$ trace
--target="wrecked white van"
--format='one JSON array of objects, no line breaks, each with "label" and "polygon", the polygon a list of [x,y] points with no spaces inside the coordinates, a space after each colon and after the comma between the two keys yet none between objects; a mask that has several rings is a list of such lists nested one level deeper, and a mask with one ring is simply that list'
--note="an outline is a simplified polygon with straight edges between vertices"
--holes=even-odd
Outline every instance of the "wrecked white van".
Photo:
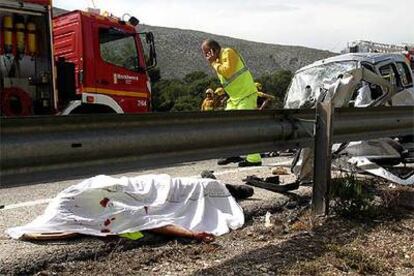
[{"label": "wrecked white van", "polygon": [[[318,61],[297,71],[294,76],[286,95],[284,107],[288,109],[314,108],[317,102],[332,101],[335,107],[354,107],[359,108],[384,105],[392,106],[405,105],[414,106],[414,97],[413,74],[404,54],[353,53],[338,56]],[[334,146],[334,164],[342,169],[355,170],[366,172],[400,184],[410,185],[414,184],[414,168],[404,165],[408,163],[414,163],[414,146],[413,136],[354,142]],[[311,149],[301,149],[300,156],[293,165],[293,170],[300,182],[310,182],[313,176],[313,153]],[[404,163],[403,170],[400,165]]]},{"label": "wrecked white van", "polygon": [[[414,105],[414,97],[413,74],[407,61],[404,55],[399,54],[357,53],[341,55],[318,61],[312,64],[302,68],[296,72],[291,83],[285,99],[285,108],[295,108],[312,107],[316,101],[322,101],[327,94],[330,87],[342,79],[343,85],[347,84],[345,80],[353,77],[353,85],[347,89],[345,98],[351,100],[346,102],[343,97],[341,102],[334,103],[338,106],[348,106],[354,104],[356,99],[358,90],[365,85],[370,84],[372,102],[368,105],[372,106],[384,104],[399,105]],[[392,98],[390,102],[383,100],[386,99]],[[394,91],[386,91],[391,87]],[[383,96],[388,93],[393,93],[387,95],[388,97]],[[381,80],[386,80],[386,83]]]}]

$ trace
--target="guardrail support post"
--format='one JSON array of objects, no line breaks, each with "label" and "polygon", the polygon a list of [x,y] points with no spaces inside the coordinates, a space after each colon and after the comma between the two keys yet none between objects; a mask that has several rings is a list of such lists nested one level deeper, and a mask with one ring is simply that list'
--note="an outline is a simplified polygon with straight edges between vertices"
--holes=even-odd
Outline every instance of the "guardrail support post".
[{"label": "guardrail support post", "polygon": [[313,189],[312,208],[313,214],[317,216],[320,215],[328,214],[329,204],[329,187],[331,180],[331,153],[333,132],[333,128],[332,124],[333,120],[334,107],[331,102],[323,102],[317,104],[316,111],[316,124],[314,154],[314,180]]}]

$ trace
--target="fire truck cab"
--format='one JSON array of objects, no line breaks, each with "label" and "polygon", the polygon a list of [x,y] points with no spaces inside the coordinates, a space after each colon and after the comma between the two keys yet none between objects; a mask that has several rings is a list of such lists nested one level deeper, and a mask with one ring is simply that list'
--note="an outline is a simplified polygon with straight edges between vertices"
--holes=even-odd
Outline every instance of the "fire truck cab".
[{"label": "fire truck cab", "polygon": [[[139,34],[133,25],[115,18],[79,11],[74,11],[54,18],[53,22],[54,48],[54,53],[57,66],[58,77],[59,105],[64,115],[74,113],[100,113],[104,112],[131,113],[145,112],[150,111],[151,88],[147,70],[156,64],[153,37],[151,33]],[[144,55],[143,45],[141,41],[142,36],[149,45],[149,56]]]},{"label": "fire truck cab", "polygon": [[60,115],[94,113],[137,113],[150,111],[151,88],[147,71],[156,65],[156,57],[153,37],[152,33],[138,33],[136,29],[139,22],[133,16],[126,22],[118,18],[80,11],[69,12],[52,19],[52,8],[50,0],[0,0],[0,115],[8,117],[42,115]]}]

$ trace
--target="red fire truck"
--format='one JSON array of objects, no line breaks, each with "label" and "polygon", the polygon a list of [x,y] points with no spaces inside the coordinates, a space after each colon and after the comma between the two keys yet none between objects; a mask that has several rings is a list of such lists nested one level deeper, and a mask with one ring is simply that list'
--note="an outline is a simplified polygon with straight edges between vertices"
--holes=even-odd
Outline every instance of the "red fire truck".
[{"label": "red fire truck", "polygon": [[407,59],[410,61],[411,67],[411,69],[414,73],[414,47],[409,48],[408,46],[407,49],[407,50],[405,54]]},{"label": "red fire truck", "polygon": [[127,22],[117,18],[80,11],[76,11],[61,15],[52,20],[52,8],[49,0],[0,0],[0,22],[1,29],[0,38],[0,75],[1,101],[0,110],[2,116],[26,116],[51,114],[110,113],[134,113],[150,111],[151,88],[147,71],[156,65],[156,57],[153,37],[152,33],[140,33],[136,31],[138,20],[131,16]]}]

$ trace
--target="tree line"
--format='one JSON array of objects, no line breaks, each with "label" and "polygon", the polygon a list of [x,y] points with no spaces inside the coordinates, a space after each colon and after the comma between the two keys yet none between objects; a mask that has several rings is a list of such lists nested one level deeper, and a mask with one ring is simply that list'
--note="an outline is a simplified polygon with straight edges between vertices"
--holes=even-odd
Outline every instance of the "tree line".
[{"label": "tree line", "polygon": [[[161,71],[157,68],[149,72],[152,84],[152,110],[155,112],[182,112],[199,111],[202,102],[205,96],[205,92],[208,87],[214,90],[220,86],[218,79],[207,74],[201,71],[197,71],[187,74],[183,79],[165,79],[161,78]],[[279,70],[272,73],[263,75],[255,80],[263,85],[263,92],[275,96],[276,99],[269,108],[282,108],[285,95],[293,76],[292,72],[287,70]]]}]

